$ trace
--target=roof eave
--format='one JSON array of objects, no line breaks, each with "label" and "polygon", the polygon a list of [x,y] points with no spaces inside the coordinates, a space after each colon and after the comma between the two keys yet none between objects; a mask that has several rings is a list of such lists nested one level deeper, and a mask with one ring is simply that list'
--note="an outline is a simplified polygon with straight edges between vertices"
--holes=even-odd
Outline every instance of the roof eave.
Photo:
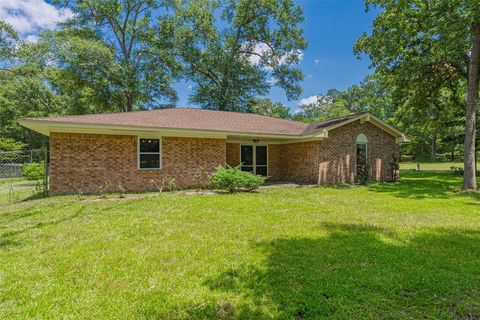
[{"label": "roof eave", "polygon": [[410,141],[405,134],[404,134],[387,123],[369,113],[362,113],[355,117],[327,127],[322,129],[323,130],[319,132],[326,132],[328,138],[328,132],[332,130],[345,125],[356,121],[360,121],[362,123],[369,122],[373,124],[382,129],[396,138],[396,143],[404,143]]},{"label": "roof eave", "polygon": [[168,128],[144,126],[105,124],[66,122],[43,120],[31,118],[22,119],[19,121],[20,125],[38,132],[47,136],[52,132],[88,133],[97,134],[132,135],[158,135],[188,137],[196,137],[226,139],[228,135],[248,137],[254,136],[265,139],[276,139],[288,141],[304,141],[321,140],[328,137],[330,131],[334,129],[359,120],[363,123],[367,121],[375,125],[395,137],[397,143],[404,143],[410,141],[406,135],[369,113],[362,113],[357,116],[341,122],[321,129],[313,133],[305,135],[299,134],[289,134],[227,131],[194,129],[176,128]]},{"label": "roof eave", "polygon": [[227,135],[246,136],[250,136],[254,135],[260,138],[283,139],[301,139],[306,138],[302,135],[248,132],[227,131],[213,130],[190,129],[176,128],[168,128],[145,126],[119,125],[82,123],[65,122],[42,120],[28,119],[22,119],[18,122],[23,126],[47,136],[52,132],[86,133],[99,134],[132,135],[151,134],[174,136],[198,137],[226,139]]}]

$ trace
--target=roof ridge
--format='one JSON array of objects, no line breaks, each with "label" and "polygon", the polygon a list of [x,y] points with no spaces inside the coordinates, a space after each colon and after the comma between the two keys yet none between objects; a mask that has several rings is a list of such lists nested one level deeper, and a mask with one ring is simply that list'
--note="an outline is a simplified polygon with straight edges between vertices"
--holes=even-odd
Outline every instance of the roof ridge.
[{"label": "roof ridge", "polygon": [[326,124],[330,124],[341,123],[350,119],[358,117],[365,114],[366,114],[370,113],[366,111],[363,112],[355,113],[348,114],[350,115],[341,116],[321,121],[314,122],[310,123],[307,127],[302,133],[302,135],[305,135],[310,134],[323,128],[324,129],[329,126],[325,126]]},{"label": "roof ridge", "polygon": [[353,113],[343,116],[339,116],[334,118],[330,118],[326,120],[314,122],[311,124],[318,123],[322,123],[337,120],[344,118],[348,118],[362,115],[368,113],[367,111],[363,111],[365,112]]},{"label": "roof ridge", "polygon": [[101,116],[116,115],[137,113],[152,112],[157,112],[169,110],[173,109],[178,110],[184,109],[205,112],[233,113],[237,114],[253,116],[262,117],[272,119],[285,121],[304,125],[308,126],[310,123],[295,120],[279,118],[271,116],[247,112],[234,111],[220,110],[204,109],[192,107],[170,107],[166,108],[160,108],[143,110],[127,111],[121,111],[101,113],[90,113],[70,115],[55,115],[44,117],[28,117],[22,119],[35,119],[39,120],[43,118],[55,118],[62,117],[60,118],[69,117],[67,118],[82,116]]}]

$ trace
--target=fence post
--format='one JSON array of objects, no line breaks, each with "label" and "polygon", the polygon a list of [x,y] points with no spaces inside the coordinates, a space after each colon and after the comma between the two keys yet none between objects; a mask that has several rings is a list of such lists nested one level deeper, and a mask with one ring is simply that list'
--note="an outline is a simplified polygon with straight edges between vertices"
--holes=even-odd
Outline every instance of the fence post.
[{"label": "fence post", "polygon": [[44,196],[47,197],[48,197],[48,152],[47,147],[44,147],[44,168],[45,172],[44,177]]}]

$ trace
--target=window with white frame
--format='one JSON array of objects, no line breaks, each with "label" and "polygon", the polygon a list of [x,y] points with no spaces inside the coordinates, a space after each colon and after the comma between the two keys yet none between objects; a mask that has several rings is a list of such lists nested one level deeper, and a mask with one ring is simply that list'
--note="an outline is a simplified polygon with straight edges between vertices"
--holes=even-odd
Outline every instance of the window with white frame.
[{"label": "window with white frame", "polygon": [[145,138],[139,137],[138,142],[138,168],[145,170],[152,170],[161,169],[161,138]]}]

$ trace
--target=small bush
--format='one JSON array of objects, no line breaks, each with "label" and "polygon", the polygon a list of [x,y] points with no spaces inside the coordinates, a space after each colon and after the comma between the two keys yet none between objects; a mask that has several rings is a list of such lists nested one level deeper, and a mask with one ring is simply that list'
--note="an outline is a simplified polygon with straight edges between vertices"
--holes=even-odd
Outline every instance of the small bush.
[{"label": "small bush", "polygon": [[126,190],[125,189],[121,183],[118,184],[117,193],[119,198],[125,198],[126,194]]},{"label": "small bush", "polygon": [[108,194],[111,193],[112,188],[112,184],[109,179],[105,180],[103,184],[97,187],[95,192],[100,198],[105,199],[106,199]]},{"label": "small bush", "polygon": [[212,175],[211,180],[212,186],[217,189],[226,190],[231,193],[242,191],[252,191],[257,189],[265,182],[265,178],[260,176],[255,175],[249,172],[241,171],[239,167],[226,167],[219,166]]},{"label": "small bush", "polygon": [[154,186],[158,189],[159,194],[161,194],[164,190],[168,191],[172,191],[176,190],[177,187],[175,178],[171,178],[168,176],[166,176],[161,179],[162,180],[156,181],[153,178],[151,181]]},{"label": "small bush", "polygon": [[370,182],[370,178],[367,166],[363,165],[365,166],[358,166],[357,169],[357,173],[355,179],[356,184],[361,185],[366,185]]},{"label": "small bush", "polygon": [[398,180],[399,176],[399,172],[400,166],[399,160],[395,154],[391,156],[393,157],[392,158],[390,162],[391,178],[392,181],[394,181]]},{"label": "small bush", "polygon": [[23,175],[24,176],[29,180],[31,181],[40,180],[44,179],[45,175],[45,171],[44,164],[43,162],[41,163],[26,163],[21,166],[21,171]]},{"label": "small bush", "polygon": [[460,167],[457,167],[454,166],[450,167],[451,174],[454,175],[460,175],[460,176],[464,175],[464,169]]}]

